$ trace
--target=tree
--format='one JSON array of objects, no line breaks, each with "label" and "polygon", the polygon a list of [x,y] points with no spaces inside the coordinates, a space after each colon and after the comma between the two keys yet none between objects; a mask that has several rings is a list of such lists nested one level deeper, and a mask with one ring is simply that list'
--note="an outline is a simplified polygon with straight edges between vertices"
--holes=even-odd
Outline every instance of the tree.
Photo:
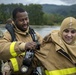
[{"label": "tree", "polygon": [[37,25],[41,25],[43,21],[43,14],[44,14],[42,10],[42,6],[38,4],[31,4],[27,6],[26,9],[27,10],[29,14],[30,24]]}]

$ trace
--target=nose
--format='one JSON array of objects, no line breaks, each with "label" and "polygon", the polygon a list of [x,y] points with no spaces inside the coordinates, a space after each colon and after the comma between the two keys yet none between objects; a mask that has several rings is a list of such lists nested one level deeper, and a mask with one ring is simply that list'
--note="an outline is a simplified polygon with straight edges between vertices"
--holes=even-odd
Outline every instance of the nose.
[{"label": "nose", "polygon": [[27,20],[25,20],[24,19],[23,24],[27,24]]},{"label": "nose", "polygon": [[68,36],[71,36],[72,35],[70,31],[68,34]]}]

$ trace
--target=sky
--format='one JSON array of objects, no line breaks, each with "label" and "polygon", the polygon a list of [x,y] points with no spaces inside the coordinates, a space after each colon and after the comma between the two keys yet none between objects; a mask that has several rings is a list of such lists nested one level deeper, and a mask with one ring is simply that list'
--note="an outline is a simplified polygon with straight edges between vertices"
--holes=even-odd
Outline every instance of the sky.
[{"label": "sky", "polygon": [[76,4],[76,0],[0,0],[0,5],[1,3],[8,4],[15,3],[13,4],[18,3],[22,3],[24,5],[33,3],[36,4],[50,4],[63,5],[69,5]]}]

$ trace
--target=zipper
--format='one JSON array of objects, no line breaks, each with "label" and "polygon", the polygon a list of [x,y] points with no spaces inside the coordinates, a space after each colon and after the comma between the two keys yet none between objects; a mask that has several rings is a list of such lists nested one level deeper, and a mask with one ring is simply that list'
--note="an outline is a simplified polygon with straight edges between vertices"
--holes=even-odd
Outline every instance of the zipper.
[{"label": "zipper", "polygon": [[73,64],[76,66],[76,63],[73,62],[70,57],[67,53],[60,49],[61,50],[56,51],[65,57]]}]

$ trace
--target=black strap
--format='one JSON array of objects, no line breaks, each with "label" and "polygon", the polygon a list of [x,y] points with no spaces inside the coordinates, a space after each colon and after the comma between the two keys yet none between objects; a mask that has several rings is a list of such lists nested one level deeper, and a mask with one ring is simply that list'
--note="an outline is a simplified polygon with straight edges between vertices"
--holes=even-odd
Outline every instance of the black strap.
[{"label": "black strap", "polygon": [[12,39],[12,41],[16,41],[16,37],[14,32],[14,28],[13,25],[9,24],[6,24],[5,28],[8,30],[11,35]]},{"label": "black strap", "polygon": [[36,47],[37,50],[40,50],[40,44],[38,40],[37,36],[35,32],[32,28],[29,28],[29,32],[34,42],[36,42],[37,46]]},{"label": "black strap", "polygon": [[2,75],[1,69],[2,67],[2,63],[0,59],[0,75]]},{"label": "black strap", "polygon": [[29,28],[29,32],[34,42],[38,42],[37,36],[34,30],[30,27]]}]

